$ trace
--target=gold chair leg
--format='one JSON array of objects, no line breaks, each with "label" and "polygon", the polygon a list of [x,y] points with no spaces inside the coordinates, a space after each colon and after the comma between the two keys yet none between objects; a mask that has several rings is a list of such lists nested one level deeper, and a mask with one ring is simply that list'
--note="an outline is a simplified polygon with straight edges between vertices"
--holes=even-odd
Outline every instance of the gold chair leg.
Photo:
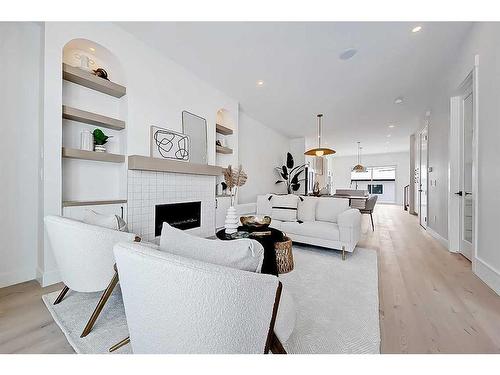
[{"label": "gold chair leg", "polygon": [[91,316],[80,337],[82,338],[88,335],[92,329],[97,319],[103,308],[113,291],[119,280],[117,271],[115,266],[115,273],[113,277],[108,286],[103,293],[94,311]]},{"label": "gold chair leg", "polygon": [[56,299],[53,304],[56,305],[60,303],[62,301],[66,294],[69,290],[70,289],[66,286],[64,286],[64,287]]},{"label": "gold chair leg", "polygon": [[130,337],[126,337],[126,338],[122,340],[116,344],[109,348],[109,352],[113,352],[125,345],[129,343],[130,341]]},{"label": "gold chair leg", "polygon": [[345,246],[342,246],[342,260],[344,261],[346,259]]}]

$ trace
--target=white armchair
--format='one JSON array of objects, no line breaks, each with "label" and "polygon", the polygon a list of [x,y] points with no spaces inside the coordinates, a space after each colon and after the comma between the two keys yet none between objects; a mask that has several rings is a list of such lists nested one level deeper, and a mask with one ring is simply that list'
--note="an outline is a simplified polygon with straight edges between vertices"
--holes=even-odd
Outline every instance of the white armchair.
[{"label": "white armchair", "polygon": [[252,353],[283,352],[274,334],[274,326],[281,294],[281,284],[275,276],[240,270],[200,261],[152,249],[139,244],[121,243],[115,246],[114,250],[119,272],[122,292],[132,348],[134,353]]},{"label": "white armchair", "polygon": [[67,218],[55,216],[45,216],[44,221],[50,244],[58,266],[62,280],[65,286],[53,304],[59,304],[70,289],[77,292],[92,292],[105,291],[82,333],[81,337],[85,337],[90,332],[102,309],[107,301],[118,281],[118,276],[114,268],[115,261],[112,247],[119,242],[132,242],[139,238],[135,234],[123,232],[87,224]]}]

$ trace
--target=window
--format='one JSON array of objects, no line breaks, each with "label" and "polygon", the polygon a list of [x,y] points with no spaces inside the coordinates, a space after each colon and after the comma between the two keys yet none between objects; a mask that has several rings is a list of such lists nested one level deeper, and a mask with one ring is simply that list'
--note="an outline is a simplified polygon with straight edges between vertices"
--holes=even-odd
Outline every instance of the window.
[{"label": "window", "polygon": [[351,181],[395,181],[396,177],[396,167],[392,166],[386,167],[367,167],[366,172],[351,172]]},{"label": "window", "polygon": [[368,190],[369,194],[376,194],[380,195],[383,194],[383,185],[381,184],[368,184]]}]

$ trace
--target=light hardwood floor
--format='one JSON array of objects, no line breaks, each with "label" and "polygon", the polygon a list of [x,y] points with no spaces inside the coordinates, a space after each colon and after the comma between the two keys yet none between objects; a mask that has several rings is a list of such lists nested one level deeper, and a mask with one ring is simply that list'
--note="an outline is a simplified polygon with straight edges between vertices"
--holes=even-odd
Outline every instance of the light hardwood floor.
[{"label": "light hardwood floor", "polygon": [[[358,246],[377,250],[379,255],[379,284],[380,306],[381,353],[500,353],[500,298],[472,273],[470,262],[460,255],[450,253],[418,225],[417,218],[406,213],[399,206],[377,205],[375,213],[375,232],[371,231],[368,216],[363,217],[363,239]],[[6,288],[0,289],[0,353],[73,353],[72,349],[44,306],[40,295],[62,288],[59,284],[42,290],[34,280]]]}]

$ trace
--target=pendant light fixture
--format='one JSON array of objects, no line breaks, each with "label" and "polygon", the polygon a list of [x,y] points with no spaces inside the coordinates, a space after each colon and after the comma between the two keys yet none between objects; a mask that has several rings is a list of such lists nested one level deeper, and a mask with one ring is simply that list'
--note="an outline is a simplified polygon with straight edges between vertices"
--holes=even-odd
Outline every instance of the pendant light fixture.
[{"label": "pendant light fixture", "polygon": [[321,145],[322,123],[322,118],[323,114],[319,114],[317,115],[318,121],[318,147],[316,148],[311,149],[305,152],[304,155],[321,157],[322,156],[334,154],[336,151],[332,149],[326,148],[322,148]]},{"label": "pendant light fixture", "polygon": [[352,169],[353,172],[357,172],[359,173],[366,172],[366,167],[364,167],[361,163],[361,148],[359,140],[357,143],[358,145],[357,164]]}]

